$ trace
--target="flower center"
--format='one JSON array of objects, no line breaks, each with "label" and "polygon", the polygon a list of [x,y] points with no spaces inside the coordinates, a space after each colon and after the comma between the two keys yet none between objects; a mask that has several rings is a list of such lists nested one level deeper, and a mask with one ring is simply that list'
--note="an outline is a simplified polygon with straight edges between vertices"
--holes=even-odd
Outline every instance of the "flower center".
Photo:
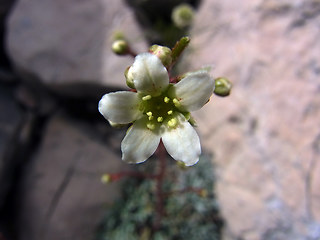
[{"label": "flower center", "polygon": [[165,91],[162,95],[154,97],[150,95],[146,95],[142,96],[141,100],[142,100],[138,109],[142,112],[147,116],[148,120],[146,125],[149,130],[154,130],[162,124],[166,124],[169,128],[175,128],[179,123],[177,118],[174,113],[178,111],[178,107],[180,107],[180,101],[176,98],[170,98],[167,94]]}]

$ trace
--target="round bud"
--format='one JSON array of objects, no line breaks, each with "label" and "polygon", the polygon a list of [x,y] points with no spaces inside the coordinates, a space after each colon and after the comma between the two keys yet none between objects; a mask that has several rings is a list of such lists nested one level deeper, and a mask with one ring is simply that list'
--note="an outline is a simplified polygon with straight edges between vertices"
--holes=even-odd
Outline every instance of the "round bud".
[{"label": "round bud", "polygon": [[115,40],[112,45],[112,50],[115,54],[122,55],[126,55],[128,53],[129,47],[127,41],[126,41],[122,39],[118,40]]},{"label": "round bud", "polygon": [[104,184],[110,183],[112,180],[110,175],[108,174],[103,174],[101,178],[101,182]]},{"label": "round bud", "polygon": [[131,67],[129,67],[125,70],[124,74],[126,79],[126,82],[127,86],[133,89],[135,89],[134,83],[133,81],[134,79],[132,74]]},{"label": "round bud", "polygon": [[176,26],[180,28],[184,28],[190,26],[192,23],[194,16],[194,9],[188,4],[181,4],[179,5],[173,9],[171,17],[172,17],[172,20]]},{"label": "round bud", "polygon": [[164,66],[168,67],[172,62],[172,55],[171,57],[172,52],[170,48],[158,45],[152,45],[149,49],[150,52],[158,57],[161,61]]},{"label": "round bud", "polygon": [[215,79],[215,87],[214,92],[216,95],[224,97],[224,96],[228,96],[230,94],[232,87],[232,83],[226,78],[220,77]]}]

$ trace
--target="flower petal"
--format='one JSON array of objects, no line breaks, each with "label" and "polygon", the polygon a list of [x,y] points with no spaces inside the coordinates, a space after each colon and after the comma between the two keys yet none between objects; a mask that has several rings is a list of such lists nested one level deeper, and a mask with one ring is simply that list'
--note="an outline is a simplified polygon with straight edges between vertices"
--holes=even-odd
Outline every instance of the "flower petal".
[{"label": "flower petal", "polygon": [[160,142],[160,135],[153,131],[149,130],[146,126],[147,119],[143,118],[136,121],[133,125],[128,131],[126,135],[121,144],[122,160],[131,163],[140,163],[146,161],[156,150]]},{"label": "flower petal", "polygon": [[141,92],[146,94],[150,94],[154,96],[160,95],[167,87],[169,83],[169,78],[168,73],[166,69],[158,57],[150,53],[144,53],[137,55],[133,64],[129,71],[130,71],[133,77],[134,85],[138,92]]},{"label": "flower petal", "polygon": [[187,120],[180,114],[178,117],[179,123],[176,128],[167,128],[163,131],[162,136],[162,140],[167,151],[175,160],[184,162],[186,166],[190,166],[195,164],[198,162],[201,151],[200,141],[198,136],[195,130]]},{"label": "flower petal", "polygon": [[137,119],[142,113],[138,110],[139,105],[139,101],[138,94],[133,92],[123,91],[116,92],[105,94],[99,102],[98,108],[100,113],[108,120],[114,123],[121,124],[126,124],[131,122]]},{"label": "flower petal", "polygon": [[207,71],[203,70],[195,72],[191,73],[188,73],[186,77],[176,84],[169,89],[169,95],[173,98],[177,98],[181,105],[181,109],[185,111],[192,111],[200,109],[205,103],[207,103],[214,90],[214,80],[210,76]]}]

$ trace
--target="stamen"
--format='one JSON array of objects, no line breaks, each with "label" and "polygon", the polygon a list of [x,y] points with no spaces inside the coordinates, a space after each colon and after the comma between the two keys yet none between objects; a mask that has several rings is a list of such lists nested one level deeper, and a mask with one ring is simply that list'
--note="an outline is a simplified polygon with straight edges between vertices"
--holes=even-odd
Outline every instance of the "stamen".
[{"label": "stamen", "polygon": [[154,123],[147,123],[147,128],[151,130],[154,130],[156,126],[155,125]]},{"label": "stamen", "polygon": [[181,105],[179,101],[177,101],[179,100],[175,98],[174,97],[173,102],[176,107],[180,107]]},{"label": "stamen", "polygon": [[159,123],[163,121],[163,117],[158,117],[157,120]]},{"label": "stamen", "polygon": [[176,127],[178,123],[177,119],[175,118],[173,118],[168,121],[168,126],[172,128]]},{"label": "stamen", "polygon": [[145,114],[147,115],[149,120],[151,121],[154,117],[153,118],[153,113],[150,111]]},{"label": "stamen", "polygon": [[143,99],[141,100],[145,101],[149,100],[153,97],[151,95],[147,95],[141,98]]},{"label": "stamen", "polygon": [[165,103],[169,103],[170,99],[171,98],[165,97],[164,96],[164,101]]},{"label": "stamen", "polygon": [[169,115],[170,115],[174,112],[171,110],[166,113]]}]

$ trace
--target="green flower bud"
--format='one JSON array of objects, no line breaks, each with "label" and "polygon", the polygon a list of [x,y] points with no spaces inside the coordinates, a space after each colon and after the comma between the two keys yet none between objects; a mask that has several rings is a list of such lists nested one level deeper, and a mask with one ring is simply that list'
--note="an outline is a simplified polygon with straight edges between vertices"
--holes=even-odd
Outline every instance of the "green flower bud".
[{"label": "green flower bud", "polygon": [[123,40],[115,40],[112,45],[112,51],[116,54],[121,55],[125,55],[127,54],[129,49],[129,45],[128,45],[127,41]]},{"label": "green flower bud", "polygon": [[133,77],[131,71],[130,72],[131,67],[129,67],[125,70],[124,74],[126,79],[126,82],[127,86],[133,89],[135,89],[134,83],[133,81]]},{"label": "green flower bud", "polygon": [[186,48],[190,42],[190,38],[186,36],[187,37],[183,37],[178,41],[176,43],[172,50],[172,60],[173,64],[176,62],[181,55],[182,53]]},{"label": "green flower bud", "polygon": [[180,28],[184,28],[190,26],[192,23],[194,16],[194,9],[188,4],[181,4],[179,5],[173,9],[171,17],[172,17],[172,20],[176,26]]},{"label": "green flower bud", "polygon": [[220,77],[216,79],[215,80],[215,87],[214,92],[216,95],[224,97],[224,96],[228,96],[230,94],[232,86],[232,83],[226,78]]},{"label": "green flower bud", "polygon": [[108,174],[103,174],[101,178],[101,182],[104,184],[110,183],[112,180],[110,175]]},{"label": "green flower bud", "polygon": [[149,49],[150,52],[155,55],[160,59],[164,66],[168,67],[172,62],[172,55],[171,57],[172,52],[170,48],[158,45],[152,45]]}]

